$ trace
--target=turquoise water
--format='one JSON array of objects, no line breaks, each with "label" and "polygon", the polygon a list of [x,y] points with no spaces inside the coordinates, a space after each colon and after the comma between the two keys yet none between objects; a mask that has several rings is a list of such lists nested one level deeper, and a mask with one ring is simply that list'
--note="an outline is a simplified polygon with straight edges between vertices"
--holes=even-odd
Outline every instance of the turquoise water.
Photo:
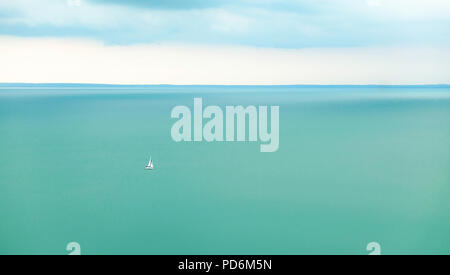
[{"label": "turquoise water", "polygon": [[[5,87],[0,89],[0,254],[67,254],[66,245],[70,242],[80,242],[82,254],[367,254],[366,245],[373,241],[380,243],[383,254],[450,254],[450,87],[185,87],[156,86],[152,87],[61,88],[29,88]],[[175,120],[170,118],[171,109],[178,104],[193,107],[193,97],[202,97],[205,105],[280,105],[280,147],[276,153],[259,153],[259,143],[193,143],[177,143],[171,140],[170,130]],[[157,169],[150,172],[143,169],[151,154]]]}]

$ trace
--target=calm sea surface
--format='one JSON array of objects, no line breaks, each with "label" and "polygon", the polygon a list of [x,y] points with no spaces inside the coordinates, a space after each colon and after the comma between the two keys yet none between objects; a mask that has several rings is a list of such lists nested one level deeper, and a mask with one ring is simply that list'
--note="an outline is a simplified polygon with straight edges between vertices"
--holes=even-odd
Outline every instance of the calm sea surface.
[{"label": "calm sea surface", "polygon": [[[450,254],[450,88],[415,87],[186,87],[155,86],[151,87],[109,87],[103,88],[77,87],[0,88],[0,254],[67,254],[66,245],[70,242],[80,243],[83,254],[367,254],[366,245],[374,241],[380,243],[383,254]],[[188,143],[172,141],[170,131],[175,120],[170,117],[171,109],[177,105],[188,105],[193,112],[193,97],[203,97],[203,105],[220,105],[224,111],[226,105],[280,105],[280,147],[276,153],[260,153],[259,142]],[[143,170],[151,155],[155,164],[155,171]]]}]

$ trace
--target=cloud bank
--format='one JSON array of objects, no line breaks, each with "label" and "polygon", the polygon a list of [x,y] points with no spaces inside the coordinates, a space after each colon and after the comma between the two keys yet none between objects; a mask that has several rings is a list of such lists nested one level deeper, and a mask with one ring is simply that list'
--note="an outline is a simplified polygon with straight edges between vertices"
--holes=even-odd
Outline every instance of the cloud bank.
[{"label": "cloud bank", "polygon": [[[195,0],[191,1],[177,0],[134,0],[128,1],[110,0],[14,0],[0,0],[0,35],[7,35],[27,37],[71,37],[97,39],[109,44],[131,45],[141,43],[184,43],[289,48],[324,47],[380,46],[410,44],[450,44],[450,1],[446,0],[304,0]],[[78,1],[80,5],[73,5],[74,1]]]},{"label": "cloud bank", "polygon": [[134,84],[384,84],[423,84],[450,83],[450,0],[202,0],[39,0],[0,0],[0,82],[68,82]]}]

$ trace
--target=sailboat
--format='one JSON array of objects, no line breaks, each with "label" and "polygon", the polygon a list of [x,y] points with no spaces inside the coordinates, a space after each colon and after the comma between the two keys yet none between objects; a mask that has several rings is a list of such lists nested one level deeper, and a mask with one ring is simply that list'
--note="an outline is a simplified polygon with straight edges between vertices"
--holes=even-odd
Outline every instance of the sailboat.
[{"label": "sailboat", "polygon": [[153,162],[151,157],[148,164],[145,168],[147,170],[153,170],[154,167]]}]

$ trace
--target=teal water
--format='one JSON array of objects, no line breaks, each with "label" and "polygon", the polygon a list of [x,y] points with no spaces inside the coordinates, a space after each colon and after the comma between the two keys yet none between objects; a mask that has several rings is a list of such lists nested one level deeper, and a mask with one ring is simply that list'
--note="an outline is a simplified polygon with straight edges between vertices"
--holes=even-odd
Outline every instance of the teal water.
[{"label": "teal water", "polygon": [[[383,254],[450,254],[450,87],[186,87],[156,86],[152,87],[63,88],[53,87],[24,88],[6,87],[0,89],[0,254],[67,254],[66,243],[80,242],[82,254],[367,254],[366,245],[374,241],[380,243]],[[175,120],[170,118],[171,109],[178,104],[193,107],[193,97],[202,97],[205,105],[280,105],[280,147],[276,153],[259,153],[259,143],[176,143],[171,139],[170,130]],[[151,154],[157,170],[151,172],[143,170]]]}]

